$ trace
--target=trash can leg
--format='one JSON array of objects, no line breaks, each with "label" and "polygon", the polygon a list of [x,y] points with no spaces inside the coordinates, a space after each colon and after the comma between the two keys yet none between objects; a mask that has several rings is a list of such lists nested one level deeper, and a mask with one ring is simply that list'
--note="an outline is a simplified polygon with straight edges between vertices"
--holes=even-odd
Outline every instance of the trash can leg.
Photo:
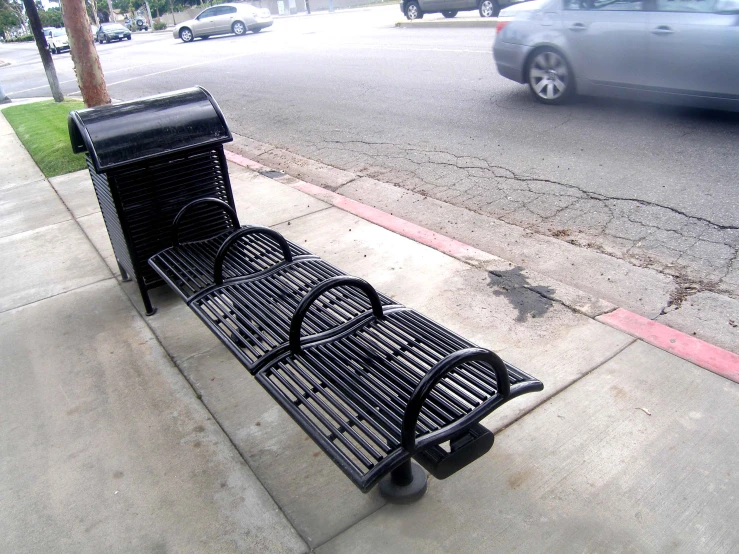
[{"label": "trash can leg", "polygon": [[141,279],[137,279],[140,291],[141,296],[143,301],[147,316],[151,316],[156,313],[157,309],[153,307],[149,297],[148,292],[145,287]]},{"label": "trash can leg", "polygon": [[426,493],[427,487],[427,477],[425,472],[420,466],[409,459],[400,466],[393,470],[390,475],[385,477],[380,481],[379,486],[381,496],[391,503],[402,504],[407,504],[412,503],[418,500]]},{"label": "trash can leg", "polygon": [[121,276],[123,282],[128,282],[132,280],[130,276],[120,263],[121,262],[117,262]]}]

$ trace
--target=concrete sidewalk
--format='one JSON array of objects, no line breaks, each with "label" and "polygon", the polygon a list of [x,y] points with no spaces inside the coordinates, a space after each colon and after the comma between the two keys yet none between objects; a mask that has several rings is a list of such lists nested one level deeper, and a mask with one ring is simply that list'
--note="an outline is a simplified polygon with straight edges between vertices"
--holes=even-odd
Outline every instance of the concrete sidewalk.
[{"label": "concrete sidewalk", "polygon": [[3,470],[0,476],[0,520],[9,532],[0,533],[0,552],[192,551],[447,552],[513,551],[532,552],[737,552],[739,530],[729,523],[738,517],[739,474],[736,470],[739,385],[623,333],[526,286],[511,286],[497,257],[462,260],[408,238],[338,207],[335,202],[309,194],[292,179],[274,180],[232,163],[231,177],[240,220],[274,228],[349,273],[367,279],[379,289],[516,364],[545,382],[545,392],[514,400],[482,423],[499,434],[492,452],[446,481],[430,480],[428,496],[411,507],[386,506],[375,490],[363,496],[276,404],[179,299],[163,287],[151,292],[158,314],[145,318],[137,291],[131,283],[121,283],[97,201],[85,171],[45,181],[0,116],[0,165],[12,168],[0,177],[0,261],[6,269],[0,277],[0,347],[4,387],[0,396],[0,430]]}]

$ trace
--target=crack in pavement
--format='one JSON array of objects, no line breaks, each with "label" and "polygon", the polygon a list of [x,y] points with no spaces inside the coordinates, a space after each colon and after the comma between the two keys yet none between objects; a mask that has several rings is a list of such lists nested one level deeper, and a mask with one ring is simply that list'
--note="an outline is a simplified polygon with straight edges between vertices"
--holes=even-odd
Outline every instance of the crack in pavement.
[{"label": "crack in pavement", "polygon": [[494,217],[536,233],[556,237],[576,245],[596,250],[639,266],[656,270],[696,285],[696,291],[711,290],[739,299],[739,226],[723,225],[656,202],[630,197],[609,196],[589,191],[574,184],[524,175],[476,156],[460,155],[444,150],[360,139],[336,140],[314,137],[304,141],[313,158],[332,166],[395,185],[485,215]]}]

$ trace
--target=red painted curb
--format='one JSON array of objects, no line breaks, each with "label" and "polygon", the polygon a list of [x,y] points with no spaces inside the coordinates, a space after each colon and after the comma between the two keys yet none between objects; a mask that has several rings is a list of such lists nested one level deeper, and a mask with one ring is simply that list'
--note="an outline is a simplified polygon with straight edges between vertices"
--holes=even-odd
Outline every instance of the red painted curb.
[{"label": "red painted curb", "polygon": [[620,308],[613,312],[595,318],[610,326],[625,332],[657,347],[733,381],[739,383],[739,355],[722,349],[706,342],[624,309]]},{"label": "red painted curb", "polygon": [[[739,356],[735,354],[619,307],[614,311],[595,318],[600,322],[627,333],[635,337],[733,381],[739,383]],[[398,234],[457,258],[491,259],[497,257],[459,241],[432,231],[393,215],[323,188],[297,179],[287,184],[292,187]],[[252,160],[226,150],[227,159],[237,164],[256,170],[269,168]]]},{"label": "red painted curb", "polygon": [[266,166],[264,166],[255,161],[251,160],[233,152],[224,149],[225,155],[228,160],[237,164],[254,170],[267,169]]}]

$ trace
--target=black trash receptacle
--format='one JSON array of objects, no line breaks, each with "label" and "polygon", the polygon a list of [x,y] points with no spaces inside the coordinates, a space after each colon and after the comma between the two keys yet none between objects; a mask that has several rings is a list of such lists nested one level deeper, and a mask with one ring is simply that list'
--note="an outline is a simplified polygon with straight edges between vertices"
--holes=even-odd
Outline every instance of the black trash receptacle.
[{"label": "black trash receptacle", "polygon": [[[72,148],[75,153],[86,152],[87,164],[123,280],[132,277],[136,279],[148,316],[154,313],[147,290],[164,283],[147,262],[148,258],[171,245],[171,225],[180,209],[192,200],[205,197],[218,198],[235,208],[222,144],[233,139],[220,109],[210,94],[200,86],[133,101],[70,112],[68,122]],[[208,238],[231,228],[231,222],[222,210],[205,207],[197,219],[198,225],[180,231],[181,240],[198,240]]]}]

